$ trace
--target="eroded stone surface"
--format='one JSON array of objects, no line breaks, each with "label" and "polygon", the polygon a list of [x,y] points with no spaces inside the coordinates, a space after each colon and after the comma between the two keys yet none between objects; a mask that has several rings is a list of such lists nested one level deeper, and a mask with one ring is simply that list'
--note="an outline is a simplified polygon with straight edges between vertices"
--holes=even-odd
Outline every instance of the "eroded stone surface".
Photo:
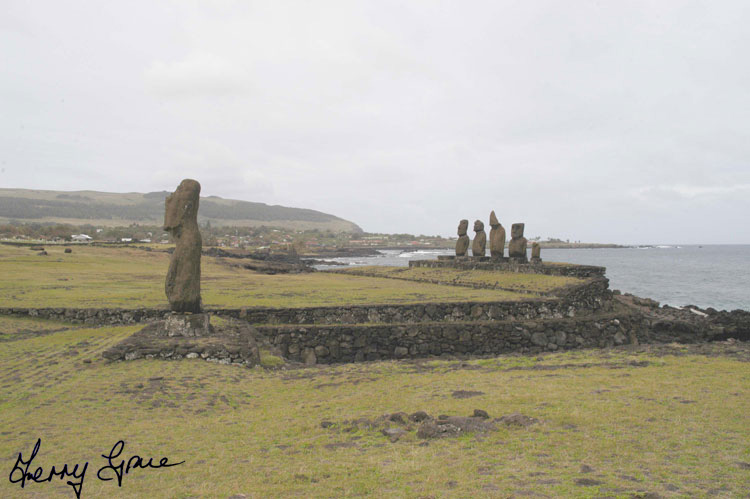
[{"label": "eroded stone surface", "polygon": [[167,316],[164,322],[164,334],[169,337],[198,337],[209,336],[211,333],[209,318],[209,314],[187,314],[175,313]]},{"label": "eroded stone surface", "polygon": [[456,246],[456,256],[466,256],[470,242],[470,240],[467,234],[468,228],[468,219],[464,219],[460,221],[457,231],[458,239]]},{"label": "eroded stone surface", "polygon": [[170,304],[171,311],[200,313],[201,307],[200,284],[200,264],[202,241],[197,222],[197,216],[199,205],[200,185],[196,180],[186,179],[181,182],[176,191],[165,199],[165,214],[164,229],[172,234],[176,244],[175,250],[172,255],[165,283],[165,291]]},{"label": "eroded stone surface", "polygon": [[541,260],[542,261],[540,256],[541,248],[540,244],[537,242],[533,242],[532,245],[531,257],[531,261],[534,263],[541,263]]},{"label": "eroded stone surface", "polygon": [[493,258],[500,258],[504,257],[504,252],[506,236],[506,231],[500,223],[497,218],[493,210],[490,215],[490,222],[491,228],[489,237],[490,239],[490,256]]},{"label": "eroded stone surface", "polygon": [[486,240],[486,234],[484,230],[484,224],[480,220],[476,220],[474,224],[474,230],[476,234],[472,244],[472,256],[478,256],[482,257],[485,256]]},{"label": "eroded stone surface", "polygon": [[509,257],[518,260],[527,261],[527,257],[526,253],[527,249],[527,239],[523,236],[525,223],[513,223],[511,230],[511,239],[508,247],[509,253]]}]

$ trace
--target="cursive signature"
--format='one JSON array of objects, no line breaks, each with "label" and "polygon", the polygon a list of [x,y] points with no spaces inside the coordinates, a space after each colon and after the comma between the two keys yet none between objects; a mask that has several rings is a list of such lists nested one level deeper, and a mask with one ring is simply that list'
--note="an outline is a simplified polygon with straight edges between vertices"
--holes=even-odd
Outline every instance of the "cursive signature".
[{"label": "cursive signature", "polygon": [[[11,484],[19,483],[22,489],[28,483],[39,483],[50,482],[55,479],[65,480],[69,478],[65,483],[71,486],[77,498],[81,497],[85,475],[88,468],[89,461],[82,465],[76,464],[71,469],[68,464],[63,464],[61,468],[52,466],[46,474],[43,467],[39,466],[32,472],[28,471],[32,462],[39,452],[41,445],[41,439],[39,437],[27,461],[23,459],[23,455],[20,451],[9,477]],[[126,460],[114,461],[122,454],[125,445],[124,440],[119,440],[108,453],[101,456],[107,459],[107,464],[101,467],[97,472],[97,478],[102,481],[109,481],[116,478],[118,487],[122,486],[123,477],[135,469],[156,469],[176,466],[186,462],[169,463],[168,457],[161,457],[156,465],[153,458],[147,459],[137,455],[132,455]],[[113,472],[115,476],[106,476]]]}]

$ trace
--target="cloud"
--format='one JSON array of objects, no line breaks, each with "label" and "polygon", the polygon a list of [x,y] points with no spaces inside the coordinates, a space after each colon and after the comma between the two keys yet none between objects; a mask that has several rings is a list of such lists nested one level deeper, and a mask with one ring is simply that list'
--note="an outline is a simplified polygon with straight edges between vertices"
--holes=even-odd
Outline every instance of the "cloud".
[{"label": "cloud", "polygon": [[225,96],[241,94],[249,92],[251,88],[250,80],[247,74],[239,64],[223,57],[203,51],[198,51],[190,54],[182,60],[171,62],[154,61],[143,75],[148,89],[159,96],[185,97],[202,96]]},{"label": "cloud", "polygon": [[719,186],[709,186],[682,184],[676,184],[674,185],[662,185],[644,186],[631,190],[630,194],[635,197],[644,200],[666,200],[673,199],[678,200],[703,199],[714,199],[719,197],[750,193],[750,184],[743,184]]}]

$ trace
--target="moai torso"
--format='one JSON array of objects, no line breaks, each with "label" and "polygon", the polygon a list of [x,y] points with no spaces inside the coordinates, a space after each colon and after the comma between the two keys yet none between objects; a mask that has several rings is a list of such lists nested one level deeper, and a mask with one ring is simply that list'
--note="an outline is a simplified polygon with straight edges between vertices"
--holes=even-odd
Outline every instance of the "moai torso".
[{"label": "moai torso", "polygon": [[480,220],[476,220],[474,224],[474,230],[476,234],[472,244],[472,256],[485,256],[486,240],[486,234],[484,231],[484,224]]},{"label": "moai torso", "polygon": [[466,256],[470,242],[470,240],[467,234],[468,228],[468,220],[465,219],[460,221],[458,228],[457,233],[459,237],[456,246],[456,256]]},{"label": "moai torso", "polygon": [[175,250],[172,255],[165,282],[165,291],[172,311],[198,313],[201,309],[200,282],[200,264],[202,241],[197,222],[200,190],[200,185],[196,180],[185,179],[180,184],[175,192],[166,198],[164,229],[173,235],[176,245]]},{"label": "moai torso", "polygon": [[532,244],[531,255],[531,259],[534,260],[539,261],[541,260],[540,255],[541,245],[537,242],[533,242]]},{"label": "moai torso", "polygon": [[492,211],[490,215],[490,222],[491,228],[489,236],[490,240],[490,255],[494,258],[502,258],[504,255],[504,251],[506,235],[505,229],[503,227],[497,219],[494,211]]},{"label": "moai torso", "polygon": [[516,223],[512,224],[511,233],[511,239],[508,246],[509,252],[509,257],[523,259],[525,262],[527,259],[526,253],[527,247],[527,239],[523,236],[525,223]]}]

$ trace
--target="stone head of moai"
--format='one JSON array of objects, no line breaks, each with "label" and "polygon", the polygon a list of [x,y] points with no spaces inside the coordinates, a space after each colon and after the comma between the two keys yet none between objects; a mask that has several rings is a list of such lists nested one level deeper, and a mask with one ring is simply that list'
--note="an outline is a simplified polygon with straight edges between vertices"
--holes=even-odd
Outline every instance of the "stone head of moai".
[{"label": "stone head of moai", "polygon": [[466,219],[462,219],[464,220],[461,220],[458,226],[457,233],[458,236],[462,236],[467,235],[469,221]]},{"label": "stone head of moai", "polygon": [[201,187],[197,181],[190,179],[185,179],[180,184],[175,192],[167,197],[165,201],[165,209],[164,230],[172,232],[177,231],[184,226],[194,224],[197,226],[197,216],[199,204],[199,199]]},{"label": "stone head of moai", "polygon": [[524,234],[525,223],[515,223],[513,224],[512,225],[511,232],[511,236],[513,239],[522,238]]},{"label": "stone head of moai", "polygon": [[491,227],[496,228],[500,226],[501,225],[493,209],[490,214],[490,222],[489,222]]},{"label": "stone head of moai", "polygon": [[476,232],[479,232],[484,230],[484,225],[482,221],[478,220],[477,219],[474,223],[474,229],[472,229]]}]

